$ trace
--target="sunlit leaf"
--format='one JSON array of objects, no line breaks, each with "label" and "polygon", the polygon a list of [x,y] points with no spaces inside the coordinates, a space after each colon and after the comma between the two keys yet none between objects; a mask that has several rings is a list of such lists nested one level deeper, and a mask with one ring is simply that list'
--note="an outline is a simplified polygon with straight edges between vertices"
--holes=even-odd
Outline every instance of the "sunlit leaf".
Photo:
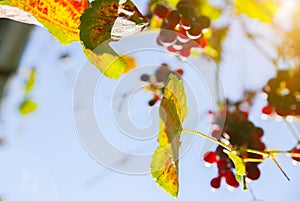
[{"label": "sunlit leaf", "polygon": [[22,115],[26,115],[33,112],[37,109],[37,105],[34,101],[28,99],[24,100],[21,104],[20,103],[19,110]]},{"label": "sunlit leaf", "polygon": [[101,44],[100,48],[97,48],[98,52],[96,51],[92,51],[88,49],[84,49],[86,56],[91,63],[96,66],[98,70],[100,70],[103,74],[109,78],[115,79],[121,76],[124,72],[126,65],[126,61],[116,53],[107,45],[106,45]]},{"label": "sunlit leaf", "polygon": [[234,164],[236,173],[236,178],[238,181],[243,183],[244,187],[244,189],[247,189],[246,180],[246,167],[244,162],[242,158],[238,156],[235,152],[232,151],[228,153],[229,158],[231,159]]},{"label": "sunlit leaf", "polygon": [[79,31],[78,27],[80,23],[80,17],[89,4],[87,0],[25,0],[4,0],[0,2],[2,4],[17,7],[29,13],[35,17],[44,27],[48,29],[50,33],[58,39],[61,43],[66,44],[70,43],[74,41],[79,41]]},{"label": "sunlit leaf", "polygon": [[278,9],[278,6],[274,1],[270,0],[236,0],[235,2],[235,6],[238,12],[242,14],[246,14],[247,16],[251,18],[255,18],[263,22],[271,22],[273,19],[274,15]]},{"label": "sunlit leaf", "polygon": [[25,92],[28,93],[31,91],[34,85],[35,81],[35,70],[33,67],[30,71],[29,76],[24,88]]},{"label": "sunlit leaf", "polygon": [[182,130],[182,121],[186,118],[187,114],[186,96],[182,82],[176,75],[171,74],[167,85],[164,91],[164,96],[161,102],[160,107],[160,130],[158,138],[159,145],[152,157],[151,170],[152,177],[155,179],[157,184],[168,193],[173,197],[177,197],[179,188],[179,177],[178,179],[179,172],[178,168],[179,168],[178,160],[179,160],[180,137]]},{"label": "sunlit leaf", "polygon": [[80,33],[80,38],[84,45],[88,49],[93,50],[101,44],[106,41],[111,39],[116,40],[122,37],[130,35],[142,30],[148,21],[139,11],[135,5],[129,0],[124,3],[119,3],[119,0],[97,0],[92,2],[92,7],[88,9],[87,8],[81,18]]}]

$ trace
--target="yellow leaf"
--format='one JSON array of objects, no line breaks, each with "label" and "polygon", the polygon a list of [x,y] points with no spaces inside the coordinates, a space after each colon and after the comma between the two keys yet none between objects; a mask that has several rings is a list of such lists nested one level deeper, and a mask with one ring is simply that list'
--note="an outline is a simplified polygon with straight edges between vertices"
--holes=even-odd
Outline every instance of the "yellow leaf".
[{"label": "yellow leaf", "polygon": [[35,69],[33,68],[30,70],[29,77],[24,88],[25,92],[28,93],[31,91],[34,85],[35,81]]},{"label": "yellow leaf", "polygon": [[232,151],[228,153],[229,158],[231,159],[234,164],[236,172],[236,178],[238,181],[243,183],[244,189],[245,190],[247,189],[246,178],[246,167],[244,162],[242,158],[237,155],[236,152]]},{"label": "yellow leaf", "polygon": [[96,66],[96,68],[102,72],[103,74],[109,78],[116,79],[120,77],[123,73],[125,69],[126,65],[126,63],[123,58],[115,54],[107,53],[106,52],[102,53],[96,53],[88,49],[84,49],[86,56],[92,64]]},{"label": "yellow leaf", "polygon": [[235,6],[238,12],[242,14],[246,14],[247,16],[251,18],[255,18],[263,22],[270,22],[272,21],[275,14],[278,9],[278,5],[273,1],[269,0],[236,0],[235,2]]},{"label": "yellow leaf", "polygon": [[159,145],[152,157],[151,170],[152,177],[155,179],[157,184],[168,193],[173,197],[177,197],[178,193],[179,185],[179,181],[178,177],[179,173],[179,166],[178,162],[179,158],[180,137],[182,130],[182,123],[187,115],[188,110],[186,104],[186,97],[182,81],[175,75],[170,74],[168,83],[165,88],[164,92],[164,96],[161,102],[160,107],[160,131],[158,137]]},{"label": "yellow leaf", "polygon": [[34,102],[30,100],[27,99],[25,100],[20,104],[19,109],[19,110],[22,115],[26,115],[30,113],[31,113],[37,109],[37,104]]},{"label": "yellow leaf", "polygon": [[58,39],[61,43],[66,44],[70,43],[74,41],[79,41],[79,31],[78,27],[80,23],[80,17],[89,4],[88,0],[4,0],[0,2],[0,4],[3,4],[14,7],[17,7],[29,13],[37,19],[44,27],[48,29],[50,33]]}]

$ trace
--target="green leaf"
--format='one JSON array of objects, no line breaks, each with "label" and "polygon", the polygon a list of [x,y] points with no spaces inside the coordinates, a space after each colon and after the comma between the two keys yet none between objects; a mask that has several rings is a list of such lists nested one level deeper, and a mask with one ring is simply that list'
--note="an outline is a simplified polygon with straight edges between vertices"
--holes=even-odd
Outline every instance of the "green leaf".
[{"label": "green leaf", "polygon": [[90,3],[86,0],[28,0],[5,0],[0,2],[0,4],[6,5],[19,8],[29,13],[33,16],[55,37],[63,44],[67,44],[75,41],[79,41],[79,31],[78,27],[80,23],[80,17],[89,4]]},{"label": "green leaf", "polygon": [[30,70],[29,77],[24,88],[25,92],[28,93],[31,91],[34,85],[35,81],[35,69],[33,68]]},{"label": "green leaf", "polygon": [[174,197],[178,196],[179,185],[179,181],[178,177],[179,173],[179,158],[180,138],[182,131],[182,123],[187,116],[187,112],[186,97],[184,89],[182,82],[176,75],[170,74],[168,83],[164,91],[164,96],[161,102],[160,107],[160,131],[158,137],[159,145],[152,157],[151,170],[152,177],[155,179],[157,184],[169,194]]},{"label": "green leaf", "polygon": [[31,113],[37,109],[37,105],[34,101],[27,99],[26,99],[20,104],[19,108],[19,112],[23,115],[26,115],[30,113]]},{"label": "green leaf", "polygon": [[[141,25],[140,30],[147,24],[148,20],[142,15],[134,4],[129,0],[122,4],[119,4],[119,0],[97,0],[92,2],[91,8],[85,10],[84,14],[81,16],[80,33],[80,38],[84,45],[88,49],[93,50],[101,44],[108,40],[112,39],[116,40],[124,35],[127,36],[131,34],[130,30],[131,30]],[[113,27],[114,27],[116,31],[112,34]],[[119,18],[117,26],[115,23],[118,18]]]},{"label": "green leaf", "polygon": [[246,178],[246,167],[244,162],[242,158],[237,155],[236,152],[232,151],[228,153],[229,158],[233,161],[235,168],[236,174],[236,178],[238,181],[243,183],[244,189],[245,190],[247,189]]},{"label": "green leaf", "polygon": [[270,22],[272,21],[274,16],[278,9],[278,5],[273,1],[269,0],[236,0],[235,2],[235,6],[237,10],[238,13],[242,14],[246,14],[248,17],[257,19],[263,22]]}]

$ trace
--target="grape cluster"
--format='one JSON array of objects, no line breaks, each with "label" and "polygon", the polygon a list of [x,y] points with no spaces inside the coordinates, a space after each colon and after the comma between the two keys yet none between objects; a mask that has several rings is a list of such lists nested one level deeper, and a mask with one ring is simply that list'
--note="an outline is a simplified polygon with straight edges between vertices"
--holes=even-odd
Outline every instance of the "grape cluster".
[{"label": "grape cluster", "polygon": [[155,17],[162,19],[163,21],[159,35],[156,42],[160,45],[167,47],[168,51],[178,54],[183,57],[188,57],[190,54],[192,48],[203,48],[207,45],[204,37],[203,36],[203,30],[210,27],[211,21],[207,16],[201,15],[198,16],[195,10],[195,7],[191,1],[182,0],[177,4],[176,9],[172,10],[165,6],[166,5],[159,4],[156,6],[153,13]]},{"label": "grape cluster", "polygon": [[269,115],[276,113],[281,116],[296,115],[300,115],[300,69],[295,70],[282,70],[278,71],[277,77],[272,79],[268,81],[267,85],[263,89],[266,94],[267,92],[268,98],[267,97],[268,104],[262,110],[263,113]]},{"label": "grape cluster", "polygon": [[173,74],[179,77],[180,79],[184,72],[182,69],[178,69],[174,71],[170,69],[168,65],[164,63],[155,71],[155,72],[153,76],[147,75],[149,74],[144,74],[140,77],[141,81],[149,83],[145,89],[149,91],[153,92],[153,97],[148,103],[149,106],[153,106],[160,100],[163,95],[164,91],[164,87],[165,87],[168,81],[169,75],[172,74]]},{"label": "grape cluster", "polygon": [[[216,114],[215,115],[215,120],[216,128],[212,133],[213,137],[217,138],[220,141],[234,148],[241,150],[239,153],[240,157],[245,158],[250,158],[261,159],[262,157],[256,154],[248,153],[242,150],[248,148],[263,151],[265,148],[265,144],[261,141],[264,131],[260,128],[255,126],[252,122],[248,120],[248,113],[240,110],[237,108],[234,110],[224,110]],[[224,149],[222,146],[218,146],[215,151],[207,152],[204,156],[204,160],[207,164],[211,164],[216,163],[218,168],[218,176],[211,180],[211,185],[214,189],[218,189],[220,187],[222,178],[225,178],[227,185],[236,188],[239,186],[239,182],[236,179],[234,172],[235,167],[233,163],[226,153],[225,154]],[[247,179],[256,180],[260,177],[260,171],[258,167],[258,163],[250,162],[246,162]],[[222,122],[224,122],[223,129],[220,129]],[[226,114],[225,122],[223,121]]]}]

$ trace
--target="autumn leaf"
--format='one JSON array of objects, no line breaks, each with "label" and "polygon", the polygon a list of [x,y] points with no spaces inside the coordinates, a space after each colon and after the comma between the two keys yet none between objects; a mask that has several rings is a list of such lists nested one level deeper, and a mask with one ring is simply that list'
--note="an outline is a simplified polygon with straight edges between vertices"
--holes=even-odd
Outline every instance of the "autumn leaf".
[{"label": "autumn leaf", "polygon": [[80,34],[80,38],[84,45],[86,49],[94,50],[98,46],[104,42],[108,40],[109,42],[111,39],[116,40],[122,37],[130,35],[139,31],[148,23],[148,20],[142,15],[134,4],[129,0],[124,3],[119,3],[119,0],[97,0],[92,2],[91,8],[87,9],[81,17]]},{"label": "autumn leaf", "polygon": [[155,179],[157,184],[169,194],[174,197],[177,197],[179,188],[179,178],[178,180],[179,172],[179,150],[181,142],[180,141],[180,136],[182,132],[182,123],[186,117],[188,111],[186,103],[186,97],[182,81],[175,75],[170,74],[168,83],[164,91],[164,96],[161,102],[160,107],[160,131],[158,137],[159,145],[152,157],[151,170],[152,177]]},{"label": "autumn leaf", "polygon": [[236,0],[235,2],[235,6],[237,10],[237,12],[242,14],[246,14],[248,17],[257,19],[261,21],[262,22],[270,22],[272,21],[275,14],[278,9],[278,5],[273,1],[269,0]]},{"label": "autumn leaf", "polygon": [[63,44],[67,44],[75,41],[79,41],[79,31],[80,17],[89,4],[87,0],[5,0],[0,1],[0,5],[1,4],[19,8],[29,13],[33,16],[55,37]]},{"label": "autumn leaf", "polygon": [[92,51],[88,49],[84,49],[84,52],[89,61],[100,71],[107,77],[109,78],[116,79],[122,75],[124,73],[126,65],[126,60],[118,55],[114,50],[107,45],[107,44],[104,43],[99,46],[96,50]]},{"label": "autumn leaf", "polygon": [[20,104],[19,108],[19,112],[23,115],[26,115],[30,113],[31,113],[37,109],[37,105],[34,101],[27,99],[26,99]]},{"label": "autumn leaf", "polygon": [[35,70],[33,67],[30,71],[28,80],[27,81],[24,88],[25,92],[28,93],[31,91],[34,85],[35,81]]}]

